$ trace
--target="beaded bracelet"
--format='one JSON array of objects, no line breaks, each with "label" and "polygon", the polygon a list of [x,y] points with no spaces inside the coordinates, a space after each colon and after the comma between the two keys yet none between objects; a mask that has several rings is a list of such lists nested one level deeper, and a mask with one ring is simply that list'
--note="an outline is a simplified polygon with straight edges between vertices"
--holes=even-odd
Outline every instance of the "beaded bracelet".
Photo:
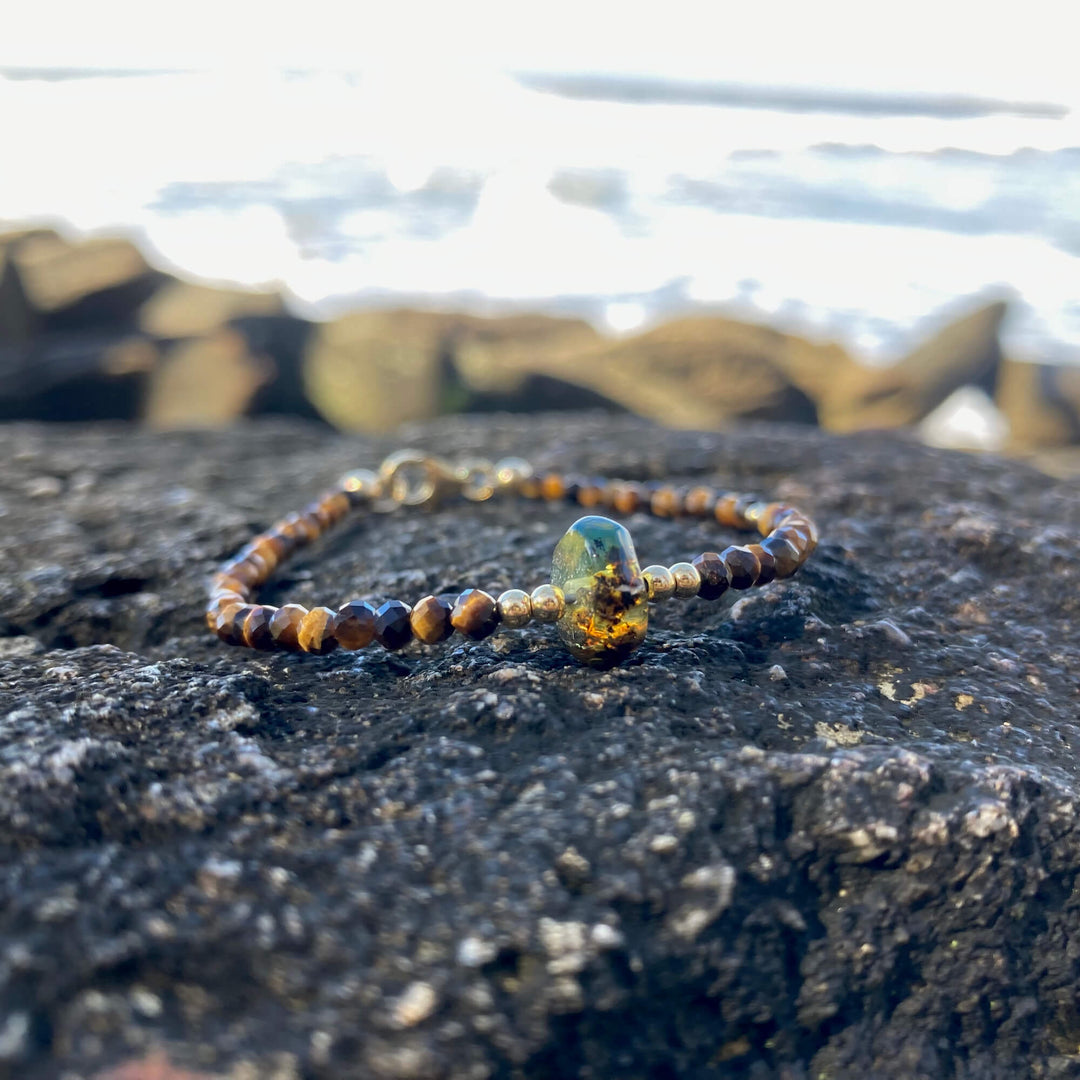
[{"label": "beaded bracelet", "polygon": [[[785,504],[698,487],[685,490],[666,485],[603,479],[572,479],[557,473],[536,474],[526,461],[512,457],[498,462],[470,461],[454,465],[412,449],[388,456],[377,473],[362,469],[347,474],[336,489],[258,536],[213,576],[206,616],[208,627],[224,642],[263,650],[280,649],[325,655],[339,647],[355,651],[376,641],[389,650],[400,649],[414,639],[427,643],[441,642],[456,632],[476,641],[491,635],[497,627],[520,628],[532,620],[555,624],[565,646],[582,663],[604,667],[619,663],[645,639],[649,604],[673,597],[717,599],[729,589],[742,590],[792,576],[817,546],[817,529],[808,516]],[[759,531],[762,542],[700,554],[691,562],[640,567],[628,530],[611,519],[591,514],[576,521],[559,541],[553,556],[551,581],[528,592],[511,588],[496,598],[474,587],[455,595],[426,596],[412,605],[393,599],[377,607],[355,599],[336,609],[288,604],[276,608],[253,603],[255,593],[287,557],[313,542],[358,506],[381,511],[432,504],[454,495],[478,502],[506,493],[552,502],[567,501],[588,509],[609,508],[623,515],[642,509],[660,517],[711,517],[724,527]]]}]

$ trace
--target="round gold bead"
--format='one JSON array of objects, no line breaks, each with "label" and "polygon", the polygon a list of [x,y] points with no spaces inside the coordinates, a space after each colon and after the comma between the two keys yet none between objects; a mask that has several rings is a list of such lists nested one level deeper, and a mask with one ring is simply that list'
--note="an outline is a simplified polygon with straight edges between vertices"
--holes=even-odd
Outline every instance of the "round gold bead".
[{"label": "round gold bead", "polygon": [[563,613],[565,602],[562,590],[552,584],[544,584],[533,590],[530,598],[533,618],[541,622],[557,622]]},{"label": "round gold bead", "polygon": [[696,567],[687,562],[681,562],[672,565],[669,569],[674,581],[674,596],[681,598],[689,598],[698,595],[701,585],[701,577]]},{"label": "round gold bead", "polygon": [[500,594],[497,601],[498,610],[502,624],[510,629],[519,628],[527,624],[532,619],[532,604],[529,594],[520,589],[509,589]]},{"label": "round gold bead", "polygon": [[351,502],[358,502],[367,499],[374,499],[381,494],[381,482],[379,477],[375,472],[365,469],[356,469],[341,477],[340,486],[347,495]]},{"label": "round gold bead", "polygon": [[517,457],[507,457],[496,462],[494,466],[495,477],[500,490],[514,491],[518,490],[524,481],[532,475],[532,467],[527,460]]},{"label": "round gold bead", "polygon": [[645,568],[642,572],[648,591],[648,597],[650,601],[659,601],[666,600],[675,595],[676,587],[676,581],[670,569],[661,565],[652,565]]}]

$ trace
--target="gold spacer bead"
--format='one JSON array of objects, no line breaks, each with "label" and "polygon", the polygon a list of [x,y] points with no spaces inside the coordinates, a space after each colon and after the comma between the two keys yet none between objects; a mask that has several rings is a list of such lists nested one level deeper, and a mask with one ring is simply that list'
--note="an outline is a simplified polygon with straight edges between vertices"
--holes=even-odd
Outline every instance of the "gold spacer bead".
[{"label": "gold spacer bead", "polygon": [[690,598],[698,595],[701,585],[701,577],[696,567],[687,562],[681,562],[672,565],[669,570],[674,580],[674,596],[681,598]]},{"label": "gold spacer bead", "polygon": [[520,589],[510,589],[501,593],[497,600],[497,606],[502,625],[508,628],[515,629],[525,626],[532,619],[532,604],[529,594]]},{"label": "gold spacer bead", "polygon": [[528,461],[519,457],[507,457],[496,462],[494,466],[494,472],[499,490],[514,492],[518,490],[526,479],[532,475],[533,470]]},{"label": "gold spacer bead", "polygon": [[562,616],[565,605],[565,600],[561,589],[551,584],[544,584],[533,590],[530,598],[533,618],[541,622],[556,622]]},{"label": "gold spacer bead", "polygon": [[647,586],[649,601],[664,601],[675,595],[676,587],[676,581],[670,569],[661,565],[652,565],[647,567],[641,572]]},{"label": "gold spacer bead", "polygon": [[377,474],[371,470],[363,469],[358,469],[345,474],[340,481],[341,488],[346,492],[364,494],[374,497],[380,492],[381,482]]}]

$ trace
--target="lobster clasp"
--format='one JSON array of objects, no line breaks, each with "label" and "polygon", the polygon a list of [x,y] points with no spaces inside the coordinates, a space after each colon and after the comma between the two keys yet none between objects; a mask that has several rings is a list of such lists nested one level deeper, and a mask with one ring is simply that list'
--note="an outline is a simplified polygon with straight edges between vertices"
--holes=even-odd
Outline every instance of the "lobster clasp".
[{"label": "lobster clasp", "polygon": [[396,506],[418,506],[434,504],[461,493],[465,483],[452,465],[441,459],[413,449],[406,449],[393,453],[383,461],[379,470],[379,488],[383,499],[388,501],[390,509]]}]

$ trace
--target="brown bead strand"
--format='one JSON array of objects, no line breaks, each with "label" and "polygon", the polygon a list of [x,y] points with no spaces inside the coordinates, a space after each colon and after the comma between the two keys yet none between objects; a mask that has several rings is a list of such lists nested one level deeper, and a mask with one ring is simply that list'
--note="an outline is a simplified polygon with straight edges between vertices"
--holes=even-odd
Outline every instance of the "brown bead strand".
[{"label": "brown bead strand", "polygon": [[[498,600],[479,589],[467,589],[457,596],[426,596],[413,607],[393,599],[376,608],[359,600],[345,603],[339,611],[323,606],[308,609],[300,605],[265,606],[253,603],[256,592],[284,561],[343,520],[352,509],[372,503],[375,489],[347,483],[259,534],[211,578],[206,624],[223,642],[263,650],[279,649],[324,654],[339,648],[356,651],[377,641],[388,649],[400,649],[414,639],[430,645],[445,640],[456,631],[476,641],[492,634],[505,616],[507,626],[521,626],[530,620],[553,621],[561,610],[562,596],[548,584],[534,591],[531,612],[528,594],[512,589]],[[761,541],[700,554],[689,564],[650,568],[666,576],[666,583],[649,584],[650,599],[695,595],[715,600],[730,589],[743,590],[794,575],[818,545],[818,531],[810,518],[795,508],[779,502],[766,503],[755,496],[716,491],[707,485],[683,488],[663,483],[568,477],[556,472],[534,473],[523,468],[509,489],[525,498],[575,503],[586,510],[612,509],[622,515],[643,511],[668,519],[684,516],[711,518],[726,528],[758,531]]]}]

